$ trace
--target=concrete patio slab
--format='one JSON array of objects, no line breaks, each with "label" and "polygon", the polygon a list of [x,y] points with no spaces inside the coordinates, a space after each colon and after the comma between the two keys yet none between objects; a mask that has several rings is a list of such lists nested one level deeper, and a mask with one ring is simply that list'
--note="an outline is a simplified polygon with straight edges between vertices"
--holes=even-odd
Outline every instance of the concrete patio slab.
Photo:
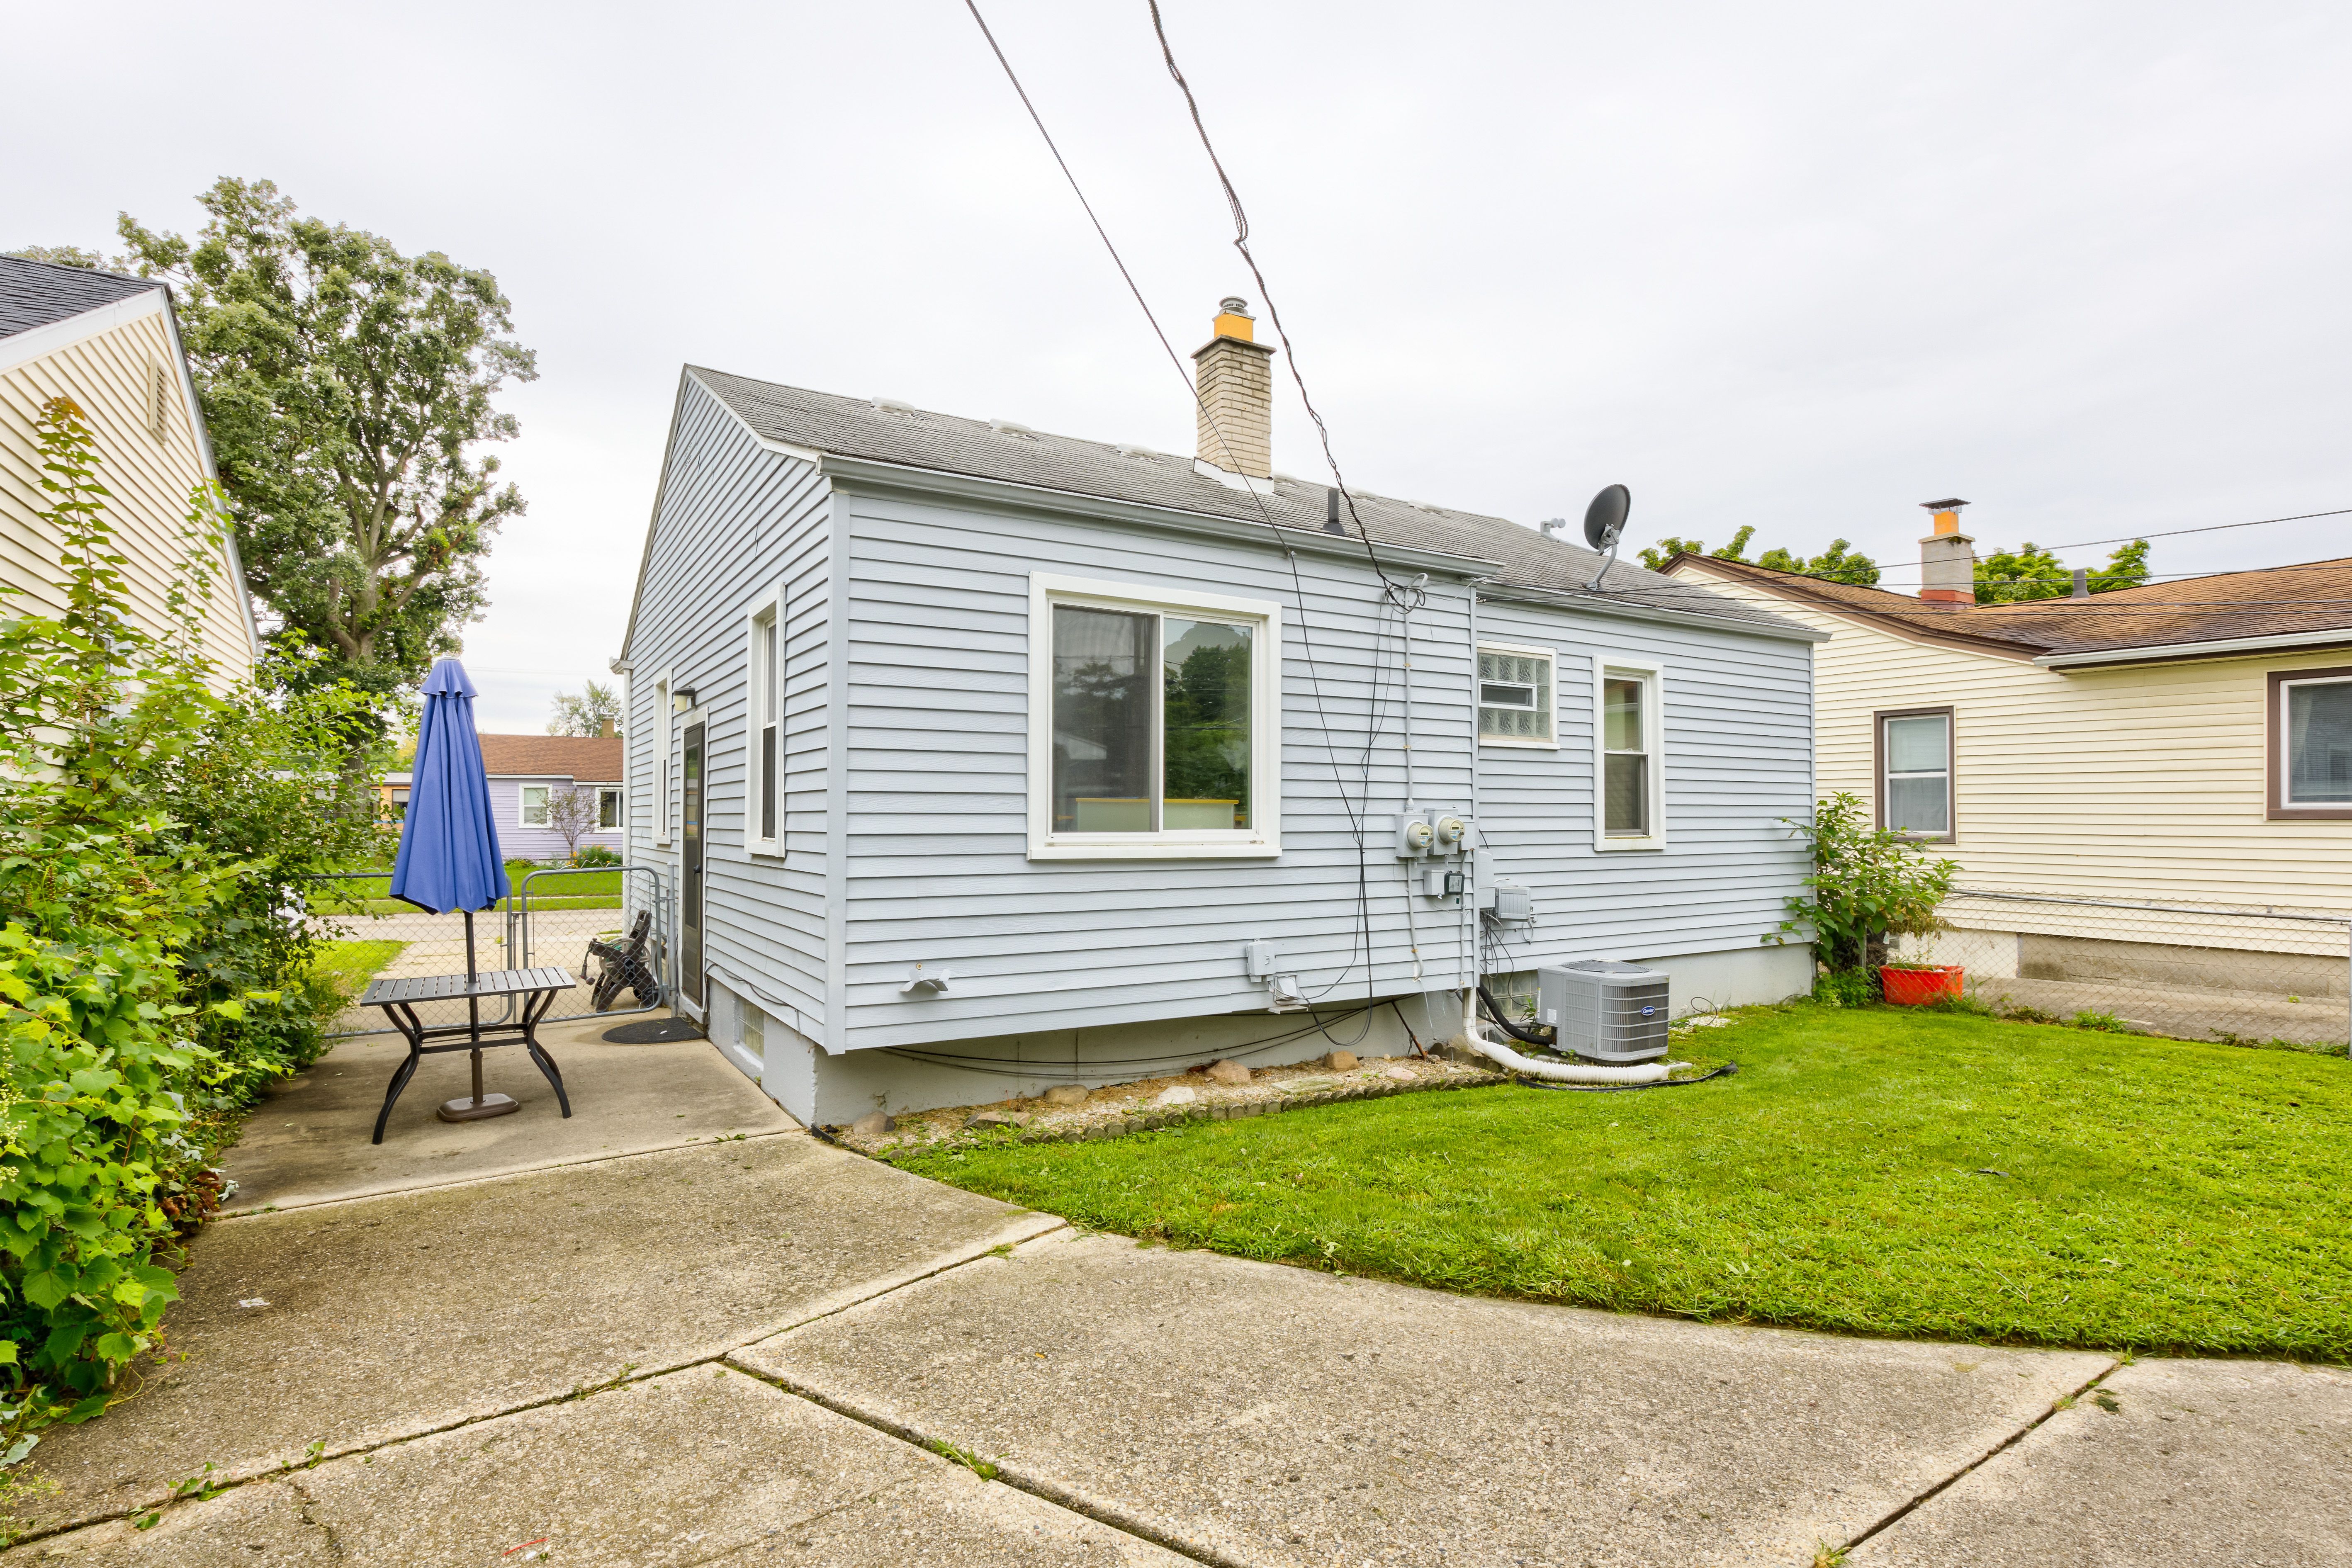
[{"label": "concrete patio slab", "polygon": [[2352,1466],[2352,1373],[2273,1363],[2158,1360],[2120,1368],[2095,1391],[1854,1551],[1854,1568],[2132,1568],[2157,1563],[2231,1564],[2235,1568],[2307,1568],[2352,1563],[2352,1500],[2342,1481]]},{"label": "concrete patio slab", "polygon": [[2110,1358],[1752,1331],[1461,1297],[1064,1232],[792,1331],[733,1358],[822,1402],[922,1441],[942,1440],[994,1460],[1024,1486],[1211,1561],[1250,1564],[1349,1563],[1616,1564],[1808,1563],[1819,1543],[1848,1541],[1986,1455],[2114,1364]]},{"label": "concrete patio slab", "polygon": [[696,1361],[1060,1222],[917,1179],[793,1134],[709,1144],[492,1181],[220,1222],[200,1236],[168,1320],[169,1352],[138,1397],[89,1426],[53,1430],[28,1464],[61,1489],[19,1510],[37,1528],[82,1522],[150,1504],[208,1462],[228,1478],[264,1474],[321,1442],[327,1457],[498,1415],[636,1372],[641,1375]]},{"label": "concrete patio slab", "polygon": [[1178,1568],[1183,1559],[1002,1485],[740,1373],[699,1367],[240,1487],[210,1501],[173,1505],[146,1531],[120,1521],[0,1554],[0,1562],[59,1560],[102,1568],[226,1568],[226,1564],[362,1563],[411,1565],[523,1563],[668,1565],[727,1561],[879,1568],[898,1564]]},{"label": "concrete patio slab", "polygon": [[615,1020],[594,1019],[548,1026],[540,1035],[563,1076],[574,1114],[562,1119],[551,1089],[520,1046],[485,1051],[485,1088],[521,1102],[517,1113],[483,1121],[447,1123],[434,1116],[440,1102],[470,1093],[470,1065],[465,1052],[427,1057],[396,1106],[382,1146],[368,1142],[385,1088],[407,1049],[395,1036],[346,1040],[255,1110],[224,1166],[237,1186],[226,1212],[244,1214],[422,1188],[670,1147],[739,1132],[758,1134],[795,1129],[798,1124],[705,1040],[640,1046],[604,1045],[599,1037]]}]

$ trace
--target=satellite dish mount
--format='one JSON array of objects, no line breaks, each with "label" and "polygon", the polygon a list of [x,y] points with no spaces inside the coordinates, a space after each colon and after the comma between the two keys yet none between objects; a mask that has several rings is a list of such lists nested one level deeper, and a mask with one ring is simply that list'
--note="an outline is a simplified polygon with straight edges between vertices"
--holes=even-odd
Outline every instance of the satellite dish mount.
[{"label": "satellite dish mount", "polygon": [[1588,591],[1598,591],[1608,569],[1613,563],[1630,508],[1630,490],[1623,484],[1611,484],[1599,491],[1589,505],[1584,522],[1584,534],[1590,547],[1604,556],[1601,565],[1588,587]]}]

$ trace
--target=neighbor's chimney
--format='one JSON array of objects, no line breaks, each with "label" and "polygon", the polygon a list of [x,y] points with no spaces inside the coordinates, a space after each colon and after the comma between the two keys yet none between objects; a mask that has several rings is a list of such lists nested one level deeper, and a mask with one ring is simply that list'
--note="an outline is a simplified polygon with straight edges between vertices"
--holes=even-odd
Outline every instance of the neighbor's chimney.
[{"label": "neighbor's chimney", "polygon": [[1933,514],[1931,533],[1920,541],[1923,578],[1918,595],[1923,601],[1958,604],[1975,603],[1974,539],[1959,531],[1958,513],[1969,502],[1954,498],[1920,504]]},{"label": "neighbor's chimney", "polygon": [[601,721],[599,738],[614,738],[615,731],[614,721],[612,718],[605,718]]},{"label": "neighbor's chimney", "polygon": [[1271,348],[1254,342],[1254,321],[1243,299],[1230,297],[1223,299],[1211,342],[1195,353],[1197,402],[1197,456],[1223,471],[1263,479],[1271,478]]}]

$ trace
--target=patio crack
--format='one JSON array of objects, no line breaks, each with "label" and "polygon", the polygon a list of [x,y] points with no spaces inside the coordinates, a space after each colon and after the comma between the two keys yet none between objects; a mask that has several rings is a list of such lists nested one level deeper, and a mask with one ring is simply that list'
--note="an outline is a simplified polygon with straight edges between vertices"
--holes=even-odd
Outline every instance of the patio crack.
[{"label": "patio crack", "polygon": [[2126,1363],[2112,1360],[2105,1368],[2057,1401],[1991,1448],[1892,1510],[1840,1546],[1841,1559],[1941,1495],[1972,1473],[2010,1451],[2061,1411],[2076,1404]]}]

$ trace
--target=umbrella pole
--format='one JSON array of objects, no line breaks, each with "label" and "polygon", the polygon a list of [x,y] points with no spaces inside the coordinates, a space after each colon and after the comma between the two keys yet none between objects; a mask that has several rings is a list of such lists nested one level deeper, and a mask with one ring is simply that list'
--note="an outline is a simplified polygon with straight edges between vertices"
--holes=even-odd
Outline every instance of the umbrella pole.
[{"label": "umbrella pole", "polygon": [[478,999],[473,989],[478,980],[474,931],[474,910],[464,911],[467,938],[469,1035],[472,1097],[445,1101],[436,1113],[440,1120],[453,1121],[484,1119],[520,1110],[520,1103],[505,1094],[484,1095]]}]

